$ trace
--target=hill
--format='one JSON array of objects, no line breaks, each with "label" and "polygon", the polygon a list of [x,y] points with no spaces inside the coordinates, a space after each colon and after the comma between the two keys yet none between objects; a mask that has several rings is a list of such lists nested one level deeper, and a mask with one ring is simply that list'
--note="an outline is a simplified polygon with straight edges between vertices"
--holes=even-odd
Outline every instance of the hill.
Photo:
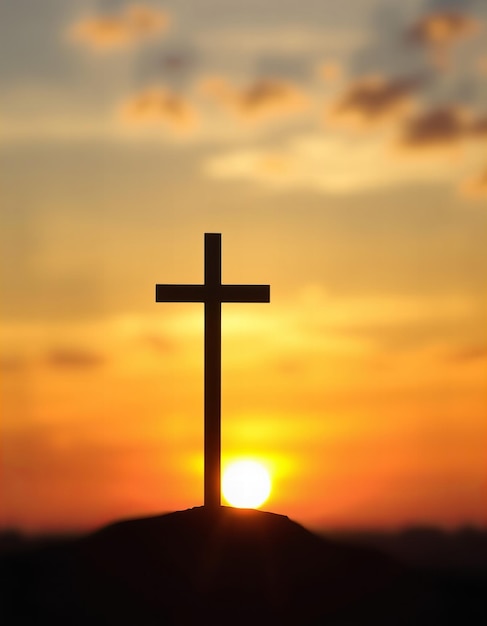
[{"label": "hill", "polygon": [[479,580],[440,579],[419,573],[375,549],[319,537],[284,516],[257,511],[226,508],[211,510],[201,507],[155,517],[118,522],[84,538],[5,555],[2,560],[2,588],[5,595],[2,612],[6,626],[31,626],[35,624],[86,626],[137,626],[211,624],[276,624],[344,626],[390,625],[483,624],[483,618]]}]

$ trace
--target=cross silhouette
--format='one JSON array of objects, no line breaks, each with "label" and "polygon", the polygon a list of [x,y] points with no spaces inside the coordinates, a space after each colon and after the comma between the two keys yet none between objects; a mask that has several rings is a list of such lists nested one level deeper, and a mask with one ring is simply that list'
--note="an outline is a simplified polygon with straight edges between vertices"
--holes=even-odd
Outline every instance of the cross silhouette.
[{"label": "cross silhouette", "polygon": [[221,285],[221,234],[205,233],[204,285],[156,284],[156,302],[203,302],[205,306],[204,311],[205,326],[204,337],[204,507],[219,507],[221,503],[221,334],[221,302],[270,302],[270,285]]}]

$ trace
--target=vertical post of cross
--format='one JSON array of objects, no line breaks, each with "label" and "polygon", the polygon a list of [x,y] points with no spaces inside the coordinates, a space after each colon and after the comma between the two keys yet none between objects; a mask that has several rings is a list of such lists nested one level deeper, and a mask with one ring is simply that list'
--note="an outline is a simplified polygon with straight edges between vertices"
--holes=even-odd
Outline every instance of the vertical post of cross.
[{"label": "vertical post of cross", "polygon": [[204,360],[204,501],[205,507],[214,508],[219,507],[221,503],[221,370],[221,299],[220,295],[221,279],[221,234],[205,233],[205,260],[204,281],[208,296],[205,301]]}]

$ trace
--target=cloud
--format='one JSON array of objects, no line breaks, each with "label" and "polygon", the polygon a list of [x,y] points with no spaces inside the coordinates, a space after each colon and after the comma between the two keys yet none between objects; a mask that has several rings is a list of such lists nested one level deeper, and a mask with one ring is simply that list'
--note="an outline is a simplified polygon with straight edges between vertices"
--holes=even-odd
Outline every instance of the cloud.
[{"label": "cloud", "polygon": [[296,136],[278,148],[257,147],[224,152],[208,159],[204,165],[204,172],[214,179],[252,181],[274,190],[304,189],[331,194],[351,194],[370,189],[379,189],[413,181],[422,181],[430,183],[452,179],[449,167],[439,165],[433,159],[426,163],[418,159],[404,160],[391,158],[390,148],[385,145],[382,137],[376,135],[351,139],[343,136],[330,133],[325,136],[315,134]]},{"label": "cloud", "polygon": [[71,348],[57,348],[49,351],[45,357],[45,361],[49,367],[64,369],[90,369],[102,365],[105,360],[100,354],[88,351]]},{"label": "cloud", "polygon": [[473,199],[480,198],[487,198],[487,167],[485,167],[480,173],[475,176],[469,178],[464,181],[460,187],[460,191],[466,196]]},{"label": "cloud", "polygon": [[413,25],[407,32],[408,39],[425,47],[431,52],[433,59],[437,66],[443,68],[448,65],[450,49],[460,41],[476,34],[480,29],[480,22],[473,18],[460,12],[450,11],[436,11],[423,16],[417,21]]},{"label": "cloud", "polygon": [[85,45],[94,50],[103,50],[120,48],[157,35],[167,30],[169,23],[169,18],[166,13],[156,8],[145,5],[132,4],[125,7],[121,12],[108,15],[99,15],[82,19],[71,27],[68,34],[71,40]]},{"label": "cloud", "polygon": [[238,89],[222,78],[211,78],[203,81],[200,86],[203,93],[225,109],[229,111],[241,119],[253,121],[284,116],[301,111],[308,105],[308,98],[304,91],[291,82],[280,79],[267,78],[259,80],[243,89]]},{"label": "cloud", "polygon": [[424,111],[406,120],[403,126],[399,140],[399,144],[402,148],[411,149],[442,149],[456,147],[466,139],[483,138],[487,133],[487,116],[479,116],[475,118],[465,109],[454,105],[448,105]]},{"label": "cloud", "polygon": [[450,45],[461,39],[471,36],[479,30],[480,24],[477,20],[461,13],[452,11],[438,11],[423,16],[417,21],[413,25],[409,30],[409,35],[410,39],[425,45]]},{"label": "cloud", "polygon": [[470,124],[469,131],[472,136],[480,138],[487,137],[487,113],[486,115],[482,115],[478,117]]},{"label": "cloud", "polygon": [[158,87],[151,87],[128,99],[121,107],[121,117],[128,123],[135,123],[152,125],[161,123],[176,131],[187,131],[192,129],[198,124],[198,115],[196,109],[186,100],[181,96],[164,88]]},{"label": "cloud", "polygon": [[453,106],[437,108],[422,113],[417,116],[410,119],[405,123],[400,140],[400,145],[407,148],[421,149],[422,148],[450,146],[456,144],[464,138],[467,126],[466,114],[463,110]]},{"label": "cloud", "polygon": [[342,122],[356,126],[367,126],[387,119],[394,118],[411,110],[413,103],[413,93],[419,88],[421,81],[417,78],[406,78],[388,79],[378,76],[370,76],[358,80],[349,86],[345,92],[330,109],[327,117],[332,122]]}]

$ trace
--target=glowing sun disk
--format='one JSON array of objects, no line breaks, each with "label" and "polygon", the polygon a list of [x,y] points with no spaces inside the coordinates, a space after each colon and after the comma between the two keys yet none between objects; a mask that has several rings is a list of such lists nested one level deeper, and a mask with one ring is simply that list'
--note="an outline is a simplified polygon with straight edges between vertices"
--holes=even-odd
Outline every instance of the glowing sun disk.
[{"label": "glowing sun disk", "polygon": [[222,487],[224,497],[230,505],[239,508],[257,508],[263,504],[267,499],[270,493],[271,487],[271,480],[268,472],[262,464],[255,461],[247,460],[241,460],[234,462],[227,466],[223,474]]}]

